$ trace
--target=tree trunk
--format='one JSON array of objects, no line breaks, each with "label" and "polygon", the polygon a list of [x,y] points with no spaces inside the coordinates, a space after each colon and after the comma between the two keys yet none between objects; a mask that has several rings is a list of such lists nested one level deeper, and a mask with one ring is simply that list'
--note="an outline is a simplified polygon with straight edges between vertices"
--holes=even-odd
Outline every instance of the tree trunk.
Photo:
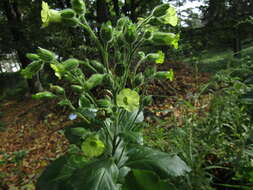
[{"label": "tree trunk", "polygon": [[[8,22],[8,26],[11,32],[16,45],[15,48],[17,52],[22,68],[24,68],[30,63],[29,59],[26,58],[25,54],[32,51],[32,49],[34,49],[26,38],[22,31],[22,23],[21,14],[18,8],[18,6],[17,1],[14,1],[10,2],[9,0],[5,0],[3,1],[4,5],[4,9]],[[30,80],[27,80],[30,91],[32,93],[42,89],[41,83],[39,82],[37,77],[34,78]]]},{"label": "tree trunk", "polygon": [[113,0],[114,9],[117,17],[117,19],[120,15],[119,3],[118,0]]},{"label": "tree trunk", "polygon": [[131,12],[130,17],[133,22],[136,22],[137,18],[136,13],[136,7],[135,0],[131,0],[130,10]]},{"label": "tree trunk", "polygon": [[234,57],[239,58],[241,57],[241,51],[242,49],[241,44],[241,40],[239,36],[236,36],[233,41],[233,49]]},{"label": "tree trunk", "polygon": [[96,3],[97,11],[97,20],[99,24],[101,24],[109,20],[108,8],[106,2],[106,0],[97,0],[97,5]]}]

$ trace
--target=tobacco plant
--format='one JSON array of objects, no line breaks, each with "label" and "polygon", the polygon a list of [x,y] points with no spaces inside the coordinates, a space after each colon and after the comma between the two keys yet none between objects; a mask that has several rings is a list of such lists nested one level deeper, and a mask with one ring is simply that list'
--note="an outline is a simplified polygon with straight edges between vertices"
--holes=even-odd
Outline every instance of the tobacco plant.
[{"label": "tobacco plant", "polygon": [[[61,106],[67,106],[72,110],[71,119],[78,117],[83,121],[66,128],[65,134],[71,144],[68,152],[51,163],[40,176],[37,183],[37,190],[61,190],[65,189],[72,190],[137,190],[168,190],[169,186],[166,180],[170,178],[184,175],[191,170],[177,155],[166,153],[143,146],[143,140],[141,131],[144,121],[143,109],[152,102],[152,97],[148,95],[146,88],[148,83],[155,79],[173,79],[173,71],[157,71],[155,67],[147,67],[144,72],[140,72],[140,66],[146,62],[154,62],[161,65],[164,61],[164,55],[162,51],[146,53],[139,50],[146,46],[172,46],[177,48],[179,35],[173,33],[161,32],[160,28],[165,25],[177,26],[176,9],[168,4],[163,4],[154,8],[150,15],[145,18],[140,18],[138,22],[134,23],[127,17],[121,17],[114,26],[109,22],[102,24],[99,30],[91,27],[85,16],[86,10],[84,0],[71,0],[72,8],[61,10],[51,10],[47,3],[42,2],[42,8],[41,15],[44,28],[52,24],[59,23],[67,26],[82,28],[94,43],[101,56],[96,60],[79,60],[75,58],[64,60],[53,52],[39,47],[36,53],[30,53],[26,55],[33,62],[21,72],[26,78],[30,78],[43,69],[44,65],[50,65],[58,79],[68,83],[75,94],[77,101],[68,99],[66,89],[57,85],[51,85],[50,91],[41,92],[32,96],[36,98],[57,98]],[[99,91],[99,96],[95,93]]]}]

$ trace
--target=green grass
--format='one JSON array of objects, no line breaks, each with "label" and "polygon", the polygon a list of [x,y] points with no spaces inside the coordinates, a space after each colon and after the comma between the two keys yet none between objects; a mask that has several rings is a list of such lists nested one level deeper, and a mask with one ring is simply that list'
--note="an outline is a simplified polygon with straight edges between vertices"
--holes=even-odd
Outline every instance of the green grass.
[{"label": "green grass", "polygon": [[[188,64],[198,68],[198,71],[214,73],[222,69],[226,69],[234,65],[240,64],[240,63],[242,59],[234,58],[233,53],[230,49],[213,49],[205,51],[204,51],[197,56],[190,57],[183,59],[183,62],[188,63]],[[246,47],[243,48],[241,52],[241,57],[244,58],[248,56],[252,58],[253,60],[253,44],[251,44]]]}]

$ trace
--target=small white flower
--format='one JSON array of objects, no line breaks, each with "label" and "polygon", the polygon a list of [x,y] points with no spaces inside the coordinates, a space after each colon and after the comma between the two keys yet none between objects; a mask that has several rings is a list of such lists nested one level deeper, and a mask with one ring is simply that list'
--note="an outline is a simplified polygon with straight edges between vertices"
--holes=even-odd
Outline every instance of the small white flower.
[{"label": "small white flower", "polygon": [[71,113],[69,116],[70,121],[71,120],[75,120],[77,118],[77,114]]}]

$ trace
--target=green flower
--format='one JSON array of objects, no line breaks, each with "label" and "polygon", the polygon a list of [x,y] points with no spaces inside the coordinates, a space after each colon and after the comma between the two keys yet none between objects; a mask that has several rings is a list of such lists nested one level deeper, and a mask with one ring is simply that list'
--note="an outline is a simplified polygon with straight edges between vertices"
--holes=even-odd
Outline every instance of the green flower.
[{"label": "green flower", "polygon": [[158,72],[155,74],[155,78],[160,79],[170,79],[168,80],[173,81],[174,77],[174,73],[172,69],[168,70],[170,71],[162,71]]},{"label": "green flower", "polygon": [[180,37],[179,34],[170,33],[162,32],[153,32],[152,35],[151,39],[150,39],[153,44],[159,46],[164,45],[168,45],[168,46],[170,45],[174,47],[176,50],[178,47],[178,42]]},{"label": "green flower", "polygon": [[140,98],[137,92],[128,88],[121,90],[119,94],[118,94],[116,98],[117,104],[119,107],[123,107],[126,110],[130,112],[132,112],[138,109],[139,107],[139,102]]},{"label": "green flower", "polygon": [[165,58],[165,54],[161,51],[156,52],[158,53],[151,53],[147,55],[147,60],[152,61],[153,61],[158,64],[162,64],[163,63]]},{"label": "green flower", "polygon": [[61,15],[60,11],[55,10],[51,9],[50,8],[48,4],[46,2],[42,1],[42,3],[41,18],[43,23],[42,26],[43,28],[48,26],[50,22],[54,23],[61,22]]},{"label": "green flower", "polygon": [[82,143],[81,148],[84,153],[85,156],[90,157],[97,157],[101,155],[102,154],[103,154],[105,147],[104,143],[101,140],[100,141],[98,136],[91,136],[89,137]]},{"label": "green flower", "polygon": [[176,26],[178,22],[178,18],[176,14],[176,9],[174,7],[170,6],[167,10],[165,15],[159,18],[158,19],[165,24],[171,24],[172,26]]}]

